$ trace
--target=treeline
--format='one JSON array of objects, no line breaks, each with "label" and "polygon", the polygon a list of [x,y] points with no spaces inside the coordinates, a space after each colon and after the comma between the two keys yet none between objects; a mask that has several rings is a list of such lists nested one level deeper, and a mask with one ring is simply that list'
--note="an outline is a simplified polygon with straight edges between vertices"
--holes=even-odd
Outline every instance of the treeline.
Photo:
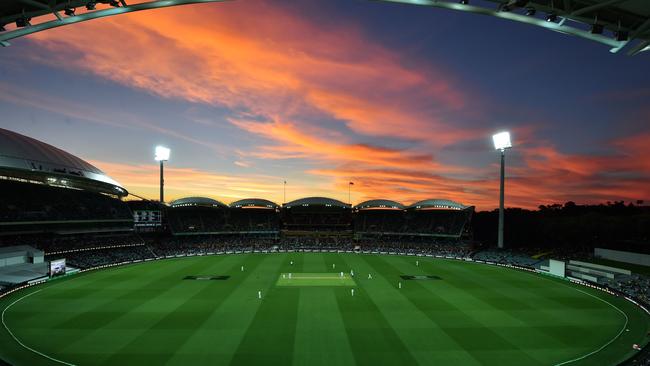
[{"label": "treeline", "polygon": [[[642,201],[626,204],[622,201],[596,205],[578,205],[573,202],[563,204],[543,205],[536,210],[509,208],[505,210],[505,242],[507,247],[517,247],[560,248],[580,250],[587,250],[594,247],[602,247],[640,252],[650,252],[650,206],[644,206]],[[473,218],[474,240],[490,246],[495,246],[497,242],[498,210],[475,213]]]}]

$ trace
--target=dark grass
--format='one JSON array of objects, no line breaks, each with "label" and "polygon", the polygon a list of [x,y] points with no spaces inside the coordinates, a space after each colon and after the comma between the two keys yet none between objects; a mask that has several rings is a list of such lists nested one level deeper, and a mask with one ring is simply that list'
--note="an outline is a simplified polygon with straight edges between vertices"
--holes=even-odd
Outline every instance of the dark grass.
[{"label": "dark grass", "polygon": [[[71,363],[86,365],[356,365],[554,365],[592,352],[616,336],[624,323],[625,317],[600,298],[621,309],[629,318],[629,330],[600,352],[570,365],[613,365],[630,355],[632,343],[645,343],[649,320],[637,308],[622,299],[563,281],[525,272],[465,262],[419,258],[420,265],[416,266],[414,257],[321,253],[287,253],[283,254],[249,254],[188,258],[158,261],[103,270],[61,279],[14,294],[0,301],[0,310],[30,292],[41,290],[15,304],[5,314],[7,324],[26,344],[48,355]],[[350,294],[350,286],[276,286],[280,273],[322,273],[343,271],[349,273],[351,268],[355,273],[355,297]],[[51,365],[55,363],[21,348],[2,328],[0,332],[0,358],[17,365]],[[188,281],[183,278],[199,274],[231,276],[224,281]],[[401,275],[436,276],[439,280],[403,280]],[[257,298],[257,291],[263,291],[263,300]]]}]

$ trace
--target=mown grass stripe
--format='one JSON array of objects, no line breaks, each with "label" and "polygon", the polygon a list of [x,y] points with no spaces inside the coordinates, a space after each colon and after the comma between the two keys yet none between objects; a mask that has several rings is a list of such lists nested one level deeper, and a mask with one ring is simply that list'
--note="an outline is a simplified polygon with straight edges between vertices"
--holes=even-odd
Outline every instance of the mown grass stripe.
[{"label": "mown grass stripe", "polygon": [[[232,280],[224,291],[218,294],[219,300],[212,304],[210,313],[199,328],[180,345],[173,356],[166,365],[209,364],[225,365],[230,362],[261,302],[257,298],[257,290],[263,290],[265,297],[268,288],[271,284],[264,274],[271,271],[276,273],[283,260],[282,255],[252,255],[235,267]],[[242,274],[239,267],[244,264],[246,274]]]},{"label": "mown grass stripe", "polygon": [[[373,286],[382,281],[382,277],[375,272],[376,278],[372,280],[362,280],[369,273],[368,267],[360,256],[338,255],[337,267],[341,266],[347,269],[347,271],[354,270],[360,288],[356,296],[352,297],[349,291],[337,291],[337,298],[338,302],[357,364],[362,365],[408,365],[427,364],[421,359],[417,359],[409,346],[414,346],[410,340],[408,334],[410,330],[403,327],[405,319],[390,317],[386,309],[382,309],[382,303],[392,302],[391,308],[404,301],[399,294],[393,293],[391,284],[384,283],[381,289]],[[373,330],[368,329],[368,324],[374,324]],[[418,314],[410,314],[411,318]]]},{"label": "mown grass stripe", "polygon": [[[334,288],[304,287],[299,289],[299,294],[293,356],[293,366],[309,366],[356,365],[343,320],[337,303],[336,294],[339,289]],[[303,270],[317,272],[333,271],[331,267],[331,260],[328,254],[323,254],[304,256]]]},{"label": "mown grass stripe", "polygon": [[[128,343],[124,345],[110,357],[103,362],[108,365],[122,364],[135,358],[145,360],[149,357],[149,363],[162,364],[168,361],[182,345],[187,338],[196,332],[200,332],[202,324],[212,313],[212,309],[204,305],[202,300],[206,300],[217,306],[229,293],[233,286],[228,286],[227,281],[187,281],[179,278],[175,285],[166,293],[167,301],[166,310],[160,314],[154,322],[150,324]],[[245,256],[233,256],[226,263],[220,262],[201,269],[207,273],[230,273],[239,268],[241,263]],[[160,349],[152,356],[145,350],[153,348],[162,343],[167,345],[164,349]],[[241,272],[240,281],[244,280],[252,272]],[[250,266],[253,270],[258,262],[252,262]]]},{"label": "mown grass stripe", "polygon": [[[293,288],[282,288],[274,287],[267,291],[258,308],[231,360],[230,365],[259,365],[263,364],[276,365],[287,365],[292,364],[299,291]],[[294,271],[299,272],[303,270],[303,261],[296,259],[303,256],[292,253],[287,253],[283,265],[283,271]],[[273,272],[269,271],[263,275],[273,278]],[[294,261],[294,265],[290,265],[290,261]]]}]

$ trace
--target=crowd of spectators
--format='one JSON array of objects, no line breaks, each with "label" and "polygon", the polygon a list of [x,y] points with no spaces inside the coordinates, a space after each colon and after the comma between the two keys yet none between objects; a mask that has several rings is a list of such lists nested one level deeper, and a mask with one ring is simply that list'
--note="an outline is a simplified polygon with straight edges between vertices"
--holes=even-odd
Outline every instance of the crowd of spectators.
[{"label": "crowd of spectators", "polygon": [[415,210],[406,212],[402,210],[360,210],[354,214],[354,230],[358,232],[371,233],[403,233],[436,234],[460,236],[470,220],[470,211],[462,210]]},{"label": "crowd of spectators", "polygon": [[473,260],[478,260],[503,264],[508,264],[526,267],[534,267],[538,263],[542,261],[541,259],[532,258],[530,255],[510,250],[485,250],[476,252],[473,256]]},{"label": "crowd of spectators", "polygon": [[435,255],[459,258],[468,258],[472,251],[469,245],[461,242],[451,241],[453,242],[433,238],[419,239],[398,239],[387,237],[381,237],[379,238],[365,238],[358,242],[361,250],[367,250],[385,252],[392,252],[410,254],[420,254]]},{"label": "crowd of spectators", "polygon": [[274,245],[274,238],[256,237],[228,236],[206,236],[193,236],[173,237],[155,242],[149,244],[153,252],[159,257],[181,255],[193,255],[232,251],[265,250],[271,249]]},{"label": "crowd of spectators", "polygon": [[608,279],[606,283],[607,286],[618,291],[622,292],[631,297],[641,301],[646,304],[650,304],[650,278],[642,275],[633,273],[631,276],[619,276],[615,279]]},{"label": "crowd of spectators", "polygon": [[89,236],[55,237],[34,243],[34,245],[45,252],[45,254],[52,253],[89,250],[101,248],[127,246],[131,246],[145,243],[142,239],[137,236],[128,234],[130,235],[116,236],[109,236],[103,237]]},{"label": "crowd of spectators", "polygon": [[89,220],[113,220],[117,219],[132,220],[131,212],[126,204],[119,200],[99,193],[42,185],[28,184],[4,180],[0,180],[0,222],[50,221]]},{"label": "crowd of spectators", "polygon": [[66,258],[66,266],[82,269],[97,267],[111,264],[136,261],[138,260],[153,259],[156,257],[148,246],[143,244],[137,246],[113,248],[92,250],[86,251],[70,252],[63,254],[48,256],[47,260],[52,260],[60,258]]},{"label": "crowd of spectators", "polygon": [[280,227],[280,221],[279,216],[275,210],[265,209],[246,209],[240,208],[238,209],[231,209],[228,215],[226,227],[227,231],[238,231],[242,232],[261,231],[279,231]]}]

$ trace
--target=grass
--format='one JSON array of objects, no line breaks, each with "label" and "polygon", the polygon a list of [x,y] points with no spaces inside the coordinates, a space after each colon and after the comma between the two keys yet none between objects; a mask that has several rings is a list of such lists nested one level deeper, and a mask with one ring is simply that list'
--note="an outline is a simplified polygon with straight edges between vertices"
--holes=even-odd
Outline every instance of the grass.
[{"label": "grass", "polygon": [[282,273],[279,277],[276,286],[356,286],[355,282],[351,275],[341,272],[337,273]]},{"label": "grass", "polygon": [[[623,333],[602,351],[570,365],[613,365],[630,355],[632,342],[644,344],[649,321],[637,308],[625,301],[597,291],[538,275],[497,267],[457,261],[419,258],[419,267],[413,257],[323,253],[284,253],[280,254],[247,254],[171,259],[109,269],[72,276],[19,292],[0,300],[0,310],[19,300],[5,312],[5,323],[26,345],[54,358],[78,365],[314,365],[554,365],[588,354]],[[0,329],[0,357],[16,365],[53,365],[58,364],[20,347],[4,329]],[[194,275],[231,276],[225,281],[188,281],[183,278]],[[433,275],[441,279],[433,281],[402,281],[400,275]],[[289,274],[301,285],[287,285],[281,274]],[[356,293],[352,298],[349,286],[336,286],[342,281],[351,281]],[[355,271],[354,280],[349,277],[350,269]],[[627,316],[629,332],[623,329]]]}]

